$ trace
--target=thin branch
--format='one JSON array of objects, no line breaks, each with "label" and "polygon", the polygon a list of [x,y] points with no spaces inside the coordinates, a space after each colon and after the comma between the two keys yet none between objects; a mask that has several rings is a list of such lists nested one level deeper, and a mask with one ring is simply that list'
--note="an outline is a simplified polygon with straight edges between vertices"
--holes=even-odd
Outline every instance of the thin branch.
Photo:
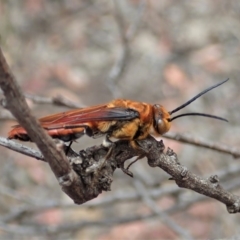
[{"label": "thin branch", "polygon": [[[135,215],[127,216],[122,218],[108,219],[106,220],[102,219],[99,221],[84,221],[72,222],[71,228],[69,225],[65,226],[65,224],[59,225],[55,227],[53,232],[46,227],[42,226],[35,228],[24,227],[19,229],[8,228],[12,225],[5,224],[12,221],[16,221],[24,216],[28,216],[30,214],[41,212],[45,210],[58,207],[61,208],[67,207],[71,208],[75,208],[77,206],[70,204],[50,203],[43,206],[35,206],[31,207],[29,206],[17,208],[9,214],[0,218],[0,228],[7,232],[18,233],[18,231],[23,232],[28,229],[28,234],[38,233],[37,229],[42,228],[45,234],[52,233],[60,233],[63,231],[77,231],[84,227],[105,226],[113,226],[117,224],[123,224],[136,221],[150,219],[155,217],[158,215],[154,212],[146,215]],[[133,198],[130,198],[131,193],[125,194],[116,194],[112,197],[113,196],[107,197],[105,195],[104,199],[96,199],[98,200],[93,202],[89,202],[83,206],[85,207],[89,206],[92,210],[92,207],[108,206],[116,203],[115,200],[120,201],[140,200],[141,196],[140,192],[135,192]],[[164,214],[170,214],[175,213],[178,211],[182,211],[187,209],[194,204],[200,201],[207,200],[206,196],[200,195],[194,195],[190,198],[184,200],[186,201],[179,201],[172,206],[168,209],[164,210]],[[155,189],[148,192],[151,197],[157,197],[158,191],[159,193],[161,197],[161,192],[168,192],[168,187],[165,189]],[[176,187],[178,186],[171,186],[169,194],[173,189],[173,194],[182,190]],[[225,188],[229,190],[233,190],[232,185],[223,184]],[[125,195],[130,197],[125,199]]]},{"label": "thin branch", "polygon": [[[64,106],[72,109],[75,108],[81,108],[85,107],[84,105],[73,102],[67,99],[62,96],[50,97],[45,97],[34,95],[28,94],[24,94],[25,97],[29,99],[35,103],[40,104],[50,104],[58,106]],[[5,110],[0,112],[0,120],[15,120],[16,122],[16,118],[9,112]],[[6,100],[2,99],[1,99],[2,102]]]},{"label": "thin branch", "polygon": [[148,219],[158,215],[155,214],[148,214],[144,215],[138,215],[116,218],[101,219],[100,221],[88,221],[72,222],[62,224],[55,226],[50,226],[46,225],[46,226],[41,225],[33,226],[14,226],[9,224],[1,223],[0,221],[0,228],[2,231],[14,234],[21,235],[25,235],[46,234],[58,234],[68,232],[72,232],[81,230],[92,226],[99,227],[113,226],[125,223],[129,223],[134,221],[138,221]]},{"label": "thin branch", "polygon": [[[0,217],[0,222],[4,223],[7,227],[6,223],[13,221],[16,221],[20,218],[27,217],[31,214],[36,214],[43,211],[54,208],[75,208],[75,206],[71,204],[65,204],[54,202],[50,202],[40,206],[30,206],[20,207],[13,209],[8,215]],[[122,191],[113,195],[98,199],[97,201],[85,203],[84,207],[88,207],[92,208],[104,206],[110,206],[118,202],[127,201],[140,200],[141,196],[140,191],[136,192],[126,193]],[[194,204],[200,201],[207,200],[206,196],[200,195],[193,195],[191,198],[185,199],[185,201],[180,200],[167,210],[163,210],[165,214],[170,214],[175,213],[178,211],[182,211],[187,209]],[[158,198],[163,196],[166,194],[175,195],[182,190],[176,186],[168,186],[151,190],[146,193],[152,198]],[[97,222],[93,222],[89,221],[87,222],[78,221],[80,222],[74,223],[75,229],[70,229],[73,231],[79,230],[79,226],[84,225],[86,227],[97,226],[101,223]],[[145,219],[152,218],[156,216],[155,212],[148,215],[136,215],[132,216],[130,220],[135,221],[141,219]],[[236,185],[224,183],[221,184],[229,191],[239,186],[239,182],[240,181],[236,180]],[[125,223],[125,221],[129,222],[129,217],[126,218],[115,220],[116,224],[118,223]],[[230,174],[234,172],[234,163],[233,166],[229,168]],[[225,175],[220,175],[223,177],[229,174],[226,170]],[[219,171],[220,174],[224,172],[224,169]]]},{"label": "thin branch", "polygon": [[[0,221],[3,222],[15,221],[19,218],[40,212],[45,211],[49,209],[56,208],[74,208],[75,206],[71,204],[63,204],[59,202],[54,201],[50,201],[43,204],[32,206],[27,206],[17,207],[15,210],[14,207],[8,215],[0,217]],[[135,201],[140,200],[141,196],[139,192],[134,192],[126,193],[123,191],[119,191],[111,195],[107,195],[103,198],[99,198],[93,202],[89,202],[84,205],[85,208],[96,208],[124,202]],[[169,186],[149,190],[148,193],[150,197],[155,199],[167,195],[175,195],[180,193],[181,189],[173,185]],[[184,210],[188,208],[193,204],[200,201],[206,200],[206,197],[199,195],[194,195],[187,201],[178,201],[172,208],[165,210],[169,213],[173,213],[177,211]],[[240,170],[240,166],[235,162],[217,171],[216,174],[221,179],[225,179],[230,176],[235,175],[239,175]],[[222,181],[221,182],[225,189],[229,191],[233,190],[239,187],[240,183],[238,179],[234,185],[226,183]],[[28,147],[24,146],[27,150],[28,153],[31,149],[29,151]]]},{"label": "thin branch", "polygon": [[235,158],[239,158],[240,156],[240,150],[218,142],[212,142],[205,139],[204,140],[202,139],[186,135],[187,134],[180,134],[172,132],[165,133],[163,137],[166,138],[181,142],[193,145],[198,147],[202,147],[210,149],[216,151],[232,155]]},{"label": "thin branch", "polygon": [[[27,217],[28,212],[31,208],[27,206],[24,213],[18,215],[16,208],[16,213],[15,217],[13,212],[11,218],[9,214],[10,219],[5,218],[1,218],[0,223],[0,227],[3,231],[16,234],[26,234],[30,235],[37,234],[58,234],[63,232],[72,231],[78,231],[87,227],[103,227],[129,223],[131,222],[150,219],[159,215],[155,212],[149,213],[150,214],[134,215],[132,214],[128,216],[118,218],[118,217],[110,219],[102,219],[98,221],[80,221],[62,224],[54,227],[44,226],[41,225],[29,227],[28,226],[16,227],[17,228],[5,223],[18,219],[19,215],[26,214]],[[202,195],[194,195],[190,198],[189,198],[184,201],[179,201],[168,209],[163,211],[165,215],[175,213],[178,211],[182,211],[188,208],[197,202],[202,201],[208,199]],[[106,202],[108,206],[114,203],[114,199],[106,197],[105,198],[111,200],[104,202],[104,199],[98,199],[97,202],[89,202],[83,206],[87,206],[88,204],[90,208],[95,206],[99,207],[98,203],[102,204],[103,202],[104,206]],[[50,208],[61,207],[65,206],[62,204],[57,205],[53,203],[48,203]],[[163,191],[160,189],[155,189],[155,190],[147,192],[151,194],[151,197],[155,196],[154,192]],[[116,199],[121,201],[125,197],[120,194]],[[178,192],[182,190],[173,186],[173,194],[175,190]],[[32,213],[39,207],[36,206],[32,207]],[[224,185],[226,189],[233,190],[230,186]],[[142,195],[138,192],[133,195],[137,194],[138,198]],[[74,207],[74,205],[66,205],[69,207]],[[38,211],[47,210],[45,209],[41,209]],[[21,208],[17,210],[21,211]],[[167,187],[165,190],[168,191]]]},{"label": "thin branch", "polygon": [[125,30],[125,25],[123,17],[120,10],[119,4],[117,0],[113,0],[115,8],[115,18],[118,28],[121,40],[121,51],[115,63],[109,72],[106,82],[107,86],[111,92],[114,98],[120,97],[121,94],[117,87],[118,82],[125,71],[127,67],[128,63],[130,59],[130,42],[133,38],[136,33],[140,23],[145,7],[146,3],[145,0],[141,0],[139,3],[138,9],[137,10],[137,14],[134,21],[128,29],[128,31]]},{"label": "thin branch", "polygon": [[[177,159],[176,155],[172,151],[168,150],[166,154],[163,153],[164,147],[162,141],[159,142],[150,136],[144,140],[138,141],[138,144],[142,147],[139,149],[134,149],[129,145],[127,141],[119,141],[115,142],[114,148],[110,157],[106,162],[112,166],[117,166],[121,168],[126,174],[132,175],[128,170],[124,168],[124,163],[133,156],[137,156],[145,154],[148,159],[149,165],[154,167],[158,166],[171,175],[176,182],[178,186],[190,189],[201,194],[211,197],[225,204],[227,208],[230,213],[235,213],[240,211],[239,200],[240,202],[240,198],[228,192],[222,188],[218,181],[218,177],[212,176],[206,179],[198,176],[192,173],[186,169],[186,167],[181,166]],[[95,163],[97,170],[98,168],[99,160],[105,157],[108,151],[108,150],[101,145],[97,147],[96,146],[89,148],[85,151],[83,151],[81,156],[82,162],[76,165],[76,172],[80,166],[86,162],[88,163],[88,167],[94,166],[93,161],[94,157],[98,159],[98,164]],[[228,171],[234,171],[231,167]],[[107,184],[106,189],[110,186]],[[102,174],[108,174],[106,172]]]},{"label": "thin branch", "polygon": [[[202,195],[192,195],[191,198],[187,198],[183,200],[185,201],[178,201],[170,208],[165,211],[169,214],[175,213],[179,211],[184,211],[188,209],[193,205],[199,202],[209,200],[206,196]],[[222,185],[226,191],[231,191],[235,190],[239,188],[239,179],[238,182],[238,186],[232,184],[227,182],[223,182]],[[232,182],[232,181],[233,180],[229,181]]]},{"label": "thin branch", "polygon": [[188,171],[186,167],[180,165],[177,158],[176,154],[170,149],[167,150],[166,154],[162,154],[163,143],[156,141],[154,138],[150,137],[144,141],[137,141],[143,149],[148,149],[147,157],[149,166],[154,167],[159,167],[168,173],[176,183],[180,187],[190,189],[203,195],[208,196],[217,200],[225,204],[229,213],[235,213],[240,212],[240,198],[237,196],[223,189],[219,182],[218,175],[211,176],[207,179],[198,176]]},{"label": "thin branch", "polygon": [[[0,85],[5,95],[5,99],[4,106],[9,109],[19,122],[26,130],[31,139],[35,142],[51,166],[54,170],[57,177],[61,177],[61,176],[66,174],[66,168],[68,174],[70,170],[64,156],[63,152],[59,150],[57,151],[55,144],[51,138],[46,134],[37,121],[31,114],[27,104],[14,77],[11,72],[3,55],[1,50],[0,52]],[[61,164],[58,163],[61,162]]]},{"label": "thin branch", "polygon": [[174,231],[178,234],[184,239],[193,239],[191,235],[184,229],[180,226],[174,221],[163,211],[160,208],[152,199],[149,195],[148,192],[147,188],[145,188],[143,184],[138,180],[136,180],[135,179],[134,184],[137,190],[146,204],[152,211],[153,213],[157,214],[164,223],[165,224],[167,225]]},{"label": "thin branch", "polygon": [[73,102],[60,95],[55,97],[46,97],[38,96],[30,94],[24,94],[25,97],[31,100],[35,103],[42,104],[51,104],[59,106],[64,106],[70,108],[81,108],[85,107],[84,105]]},{"label": "thin branch", "polygon": [[0,113],[0,120],[16,120],[14,117],[9,111],[5,110],[1,110]]},{"label": "thin branch", "polygon": [[7,139],[2,137],[0,137],[0,145],[17,152],[23,154],[27,156],[32,157],[38,160],[46,161],[41,153],[38,151],[23,145]]},{"label": "thin branch", "polygon": [[5,100],[3,101],[4,107],[8,108],[11,112],[16,118],[20,125],[25,128],[31,140],[35,142],[42,153],[45,159],[49,164],[58,181],[62,187],[62,190],[74,200],[74,202],[80,204],[97,196],[95,191],[93,195],[89,194],[86,195],[86,190],[82,183],[81,179],[71,167],[69,162],[66,157],[62,149],[63,148],[61,144],[56,145],[49,135],[43,130],[39,123],[31,114],[24,97],[12,73],[11,72],[2,52],[0,48],[0,86],[3,91],[5,96]]},{"label": "thin branch", "polygon": [[[208,178],[204,178],[192,173],[179,163],[176,154],[172,150],[168,149],[166,153],[164,153],[164,146],[162,141],[159,142],[149,135],[147,138],[138,142],[139,148],[134,148],[126,141],[121,140],[114,143],[111,156],[110,155],[108,161],[116,164],[120,168],[128,175],[132,176],[132,173],[127,169],[124,166],[125,161],[135,156],[147,156],[149,166],[154,167],[159,167],[169,174],[179,187],[190,189],[201,194],[215,199],[225,204],[229,213],[236,213],[240,211],[240,198],[237,196],[227,191],[220,185],[218,177],[215,175]],[[97,154],[93,152],[96,146],[88,149],[88,156],[92,155],[91,157]],[[100,145],[97,149],[99,150],[101,147]]]},{"label": "thin branch", "polygon": [[[113,144],[110,154],[108,149],[101,145],[92,147],[81,151],[80,155],[72,156],[66,159],[61,149],[65,147],[56,148],[55,144],[49,136],[44,132],[37,121],[31,116],[24,98],[19,91],[19,89],[7,65],[3,55],[0,55],[0,85],[5,93],[6,101],[6,105],[12,112],[19,122],[28,132],[31,139],[35,141],[42,152],[45,158],[50,165],[57,178],[62,185],[64,191],[77,203],[82,203],[94,198],[103,191],[109,191],[111,186],[113,173],[117,167],[121,168],[128,176],[133,176],[129,170],[124,167],[125,161],[135,156],[146,156],[151,167],[159,167],[168,173],[178,186],[186,188],[215,199],[225,204],[229,213],[236,213],[240,211],[240,198],[225,190],[220,184],[217,176],[211,176],[206,179],[193,174],[178,162],[176,154],[172,151],[168,149],[164,154],[164,146],[162,141],[157,141],[151,136],[138,142],[139,148],[133,148],[128,141],[118,141]],[[54,233],[64,230],[76,230],[87,225],[100,224],[111,224],[136,220],[146,217],[160,215],[154,206],[154,214],[143,216],[135,216],[122,219],[112,219],[109,223],[109,219],[98,222],[83,222],[60,225],[54,228],[44,227],[28,228],[29,232]],[[2,224],[6,230],[7,225]],[[169,225],[173,224],[169,220]],[[152,203],[148,202],[151,206]]]}]

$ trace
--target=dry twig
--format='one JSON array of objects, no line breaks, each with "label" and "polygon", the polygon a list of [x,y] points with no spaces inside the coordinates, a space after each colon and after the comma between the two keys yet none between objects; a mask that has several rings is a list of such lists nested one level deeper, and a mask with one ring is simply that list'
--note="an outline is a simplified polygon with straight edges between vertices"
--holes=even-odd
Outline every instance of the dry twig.
[{"label": "dry twig", "polygon": [[59,106],[64,106],[70,108],[81,108],[85,107],[85,106],[78,104],[67,99],[62,96],[50,97],[45,97],[39,96],[28,94],[24,94],[25,97],[31,100],[35,103],[42,104],[51,104]]},{"label": "dry twig", "polygon": [[228,146],[225,144],[220,143],[216,142],[212,142],[205,139],[204,140],[199,138],[194,137],[184,134],[180,134],[172,132],[169,132],[164,135],[164,138],[166,138],[189,144],[199,147],[202,147],[210,149],[216,151],[229,154],[233,156],[235,158],[239,158],[240,156],[240,152],[238,149]]},{"label": "dry twig", "polygon": [[[19,89],[0,50],[0,85],[5,95],[5,100],[3,103],[13,114],[19,122],[27,131],[30,137],[37,145],[41,151],[44,157],[38,152],[28,151],[22,146],[5,139],[0,139],[3,145],[14,150],[36,158],[48,162],[52,170],[57,178],[65,193],[69,195],[77,204],[81,204],[94,198],[103,191],[109,191],[111,187],[113,173],[117,167],[122,169],[126,173],[131,176],[131,172],[124,167],[125,162],[129,159],[135,156],[146,156],[150,167],[159,167],[168,173],[175,182],[180,187],[186,188],[215,199],[225,204],[229,213],[236,213],[240,211],[240,198],[227,191],[220,185],[217,175],[206,178],[200,177],[190,172],[178,162],[176,154],[170,148],[164,153],[164,146],[162,141],[159,142],[150,136],[146,139],[138,141],[139,149],[132,148],[128,141],[119,141],[115,142],[112,148],[111,154],[108,154],[109,149],[101,145],[92,147],[81,151],[79,155],[70,149],[68,154],[67,159],[62,151],[65,147],[55,143],[45,132],[38,123],[31,115],[24,98]],[[141,216],[134,216],[133,218],[119,219],[111,220],[111,223],[118,222],[126,222],[141,218]],[[153,205],[154,213],[146,216],[147,218],[157,214],[162,214]],[[82,222],[77,224],[78,228],[89,224]],[[65,226],[65,229],[73,229],[75,225],[71,223],[71,226]],[[38,230],[45,232],[52,232],[53,231],[45,228]],[[14,218],[4,219],[4,222]],[[145,199],[150,204],[151,200]],[[18,232],[22,229],[14,229]],[[28,229],[30,233],[35,231]],[[107,160],[106,155],[109,155]],[[142,195],[143,199],[146,196]]]},{"label": "dry twig", "polygon": [[135,180],[134,183],[135,186],[141,196],[143,200],[146,204],[152,211],[153,212],[159,216],[161,220],[173,230],[177,233],[184,239],[193,239],[191,235],[184,229],[181,227],[174,221],[163,211],[160,208],[150,196],[147,189],[139,180]]},{"label": "dry twig", "polygon": [[62,190],[73,199],[75,203],[80,204],[97,196],[95,192],[92,196],[93,192],[87,193],[86,194],[85,189],[81,180],[76,173],[71,167],[69,162],[66,157],[62,149],[63,148],[61,144],[56,145],[54,141],[46,133],[42,128],[39,123],[31,114],[24,97],[20,90],[20,88],[17,83],[13,76],[3,55],[0,49],[0,86],[2,89],[6,99],[2,102],[5,108],[11,111],[18,121],[26,130],[31,139],[36,143],[38,147],[41,151],[45,159],[49,164],[53,172],[58,180],[60,185],[62,186]]},{"label": "dry twig", "polygon": [[[70,151],[69,157],[73,168],[81,177],[85,186],[88,186],[88,189],[92,190],[95,185],[96,192],[100,188],[105,191],[109,190],[112,180],[111,176],[116,167],[124,169],[124,163],[133,156],[145,153],[148,160],[148,164],[153,167],[160,167],[171,175],[172,179],[174,179],[178,186],[194,190],[199,193],[216,199],[226,205],[229,212],[234,213],[239,212],[239,197],[236,196],[224,190],[223,186],[219,184],[217,176],[212,176],[208,178],[201,178],[190,172],[183,166],[180,165],[175,154],[169,149],[164,154],[164,147],[162,141],[157,141],[153,138],[149,136],[147,139],[137,142],[141,145],[141,150],[137,150],[132,148],[127,141],[120,141],[116,142],[110,158],[104,162],[104,165],[99,166],[100,161],[107,154],[108,150],[102,146],[96,146],[89,148],[84,151],[81,151],[80,158],[74,159],[74,153]],[[101,226],[107,224],[125,223],[137,220],[150,218],[160,214],[163,214],[152,205],[155,210],[151,214],[143,215],[136,215],[129,217],[112,219],[98,221],[94,222],[77,222],[70,225],[66,224],[60,225],[53,229],[49,229],[48,227],[38,226],[25,229],[13,229],[4,223],[14,220],[25,213],[30,213],[28,208],[13,212],[8,216],[2,218],[2,227],[6,227],[13,232],[17,231],[21,232],[27,230],[29,235],[33,232],[42,233],[51,233],[62,232],[63,229],[67,230],[76,231],[83,227],[92,226]],[[198,195],[184,204],[180,203],[164,212],[169,213],[180,209],[184,209],[187,207],[203,198],[203,195]],[[175,188],[170,191],[181,191]],[[89,168],[93,171],[89,175]],[[49,207],[57,207],[50,204]],[[152,193],[149,197],[156,195]],[[40,207],[40,211],[45,208]],[[229,171],[233,172],[230,168]]]},{"label": "dry twig", "polygon": [[128,142],[122,140],[115,142],[112,152],[107,161],[103,161],[109,150],[102,146],[94,146],[80,152],[80,155],[76,155],[73,151],[69,151],[69,155],[71,166],[81,179],[83,183],[84,189],[87,189],[91,196],[96,196],[103,191],[109,191],[111,185],[113,172],[115,171],[116,167],[120,168],[127,174],[132,175],[130,171],[124,167],[125,161],[135,156],[144,155],[147,157],[149,166],[154,167],[159,167],[166,171],[176,183],[180,187],[186,188],[215,199],[225,204],[230,214],[231,213],[235,213],[240,211],[240,198],[228,192],[220,185],[218,177],[216,175],[205,178],[200,177],[188,171],[186,167],[183,166],[178,162],[176,154],[172,150],[168,149],[166,153],[164,153],[164,146],[162,141],[158,141],[150,136],[148,138],[137,142],[141,147],[141,149],[135,149],[130,146]]},{"label": "dry twig", "polygon": [[128,29],[128,31],[125,30],[125,25],[123,17],[120,10],[119,3],[115,0],[114,0],[115,12],[115,18],[118,28],[121,40],[121,50],[116,61],[113,66],[109,72],[106,83],[114,98],[120,97],[120,93],[117,87],[118,82],[125,71],[127,67],[128,63],[130,59],[130,42],[133,38],[136,33],[142,17],[145,7],[145,0],[140,0],[138,8],[136,17],[134,21]]}]

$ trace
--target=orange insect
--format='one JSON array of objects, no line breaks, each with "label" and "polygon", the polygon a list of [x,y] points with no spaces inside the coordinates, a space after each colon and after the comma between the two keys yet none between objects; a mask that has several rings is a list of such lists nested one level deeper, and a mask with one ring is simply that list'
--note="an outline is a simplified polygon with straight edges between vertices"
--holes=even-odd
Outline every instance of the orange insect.
[{"label": "orange insect", "polygon": [[[73,110],[52,115],[44,117],[39,119],[40,124],[48,133],[51,137],[60,139],[66,142],[76,140],[85,134],[94,138],[102,135],[106,135],[106,141],[103,142],[107,146],[110,142],[109,138],[112,137],[118,139],[130,140],[134,147],[135,145],[135,140],[139,140],[144,139],[153,132],[159,135],[166,133],[170,129],[172,121],[180,117],[194,115],[218,119],[220,120],[227,121],[226,119],[213,115],[201,113],[186,113],[171,117],[172,114],[185,107],[207,92],[219,86],[229,80],[228,79],[203,91],[188,101],[184,104],[169,112],[163,106],[156,104],[152,105],[147,103],[121,99],[114,100],[107,104],[99,105],[91,107]],[[8,135],[8,139],[18,139],[24,141],[31,141],[25,129],[19,125],[15,125]]]}]

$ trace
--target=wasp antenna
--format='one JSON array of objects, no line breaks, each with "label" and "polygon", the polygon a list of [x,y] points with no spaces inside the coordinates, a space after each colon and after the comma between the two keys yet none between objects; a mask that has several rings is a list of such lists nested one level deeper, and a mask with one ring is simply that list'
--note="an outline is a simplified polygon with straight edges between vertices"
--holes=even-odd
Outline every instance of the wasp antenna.
[{"label": "wasp antenna", "polygon": [[181,114],[167,120],[170,122],[171,122],[176,119],[181,117],[188,116],[201,116],[211,118],[217,119],[223,121],[228,122],[228,120],[224,118],[213,115],[201,113],[184,113],[186,114]]},{"label": "wasp antenna", "polygon": [[223,84],[229,80],[229,78],[221,82],[206,89],[195,96],[189,100],[185,103],[173,110],[169,112],[170,115],[176,112],[185,107],[191,103],[204,94],[213,89]]}]

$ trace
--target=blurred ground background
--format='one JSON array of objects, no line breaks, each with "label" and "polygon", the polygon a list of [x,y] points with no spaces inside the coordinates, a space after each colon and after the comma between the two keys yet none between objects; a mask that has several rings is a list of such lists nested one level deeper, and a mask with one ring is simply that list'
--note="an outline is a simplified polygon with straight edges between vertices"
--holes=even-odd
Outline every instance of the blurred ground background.
[{"label": "blurred ground background", "polygon": [[[18,81],[25,93],[35,96],[51,97],[62,96],[81,105],[88,106],[107,102],[117,97],[125,98],[152,103],[159,103],[171,110],[184,102],[202,90],[229,77],[230,81],[199,99],[182,112],[196,111],[215,114],[229,119],[229,124],[211,119],[192,117],[182,118],[173,122],[172,132],[184,133],[214,142],[219,142],[238,148],[240,141],[239,137],[240,81],[240,2],[236,0],[210,0],[196,1],[148,0],[97,1],[63,0],[25,0],[19,1],[9,0],[0,2],[0,43],[6,57]],[[161,217],[154,215],[139,195],[134,180],[117,170],[115,174],[111,192],[104,193],[95,200],[81,206],[76,206],[61,190],[49,167],[45,164],[1,147],[0,167],[0,239],[97,239],[101,240],[116,239],[184,239],[184,235],[169,227]],[[138,162],[131,168],[135,177],[142,185],[160,209],[166,212],[175,223],[190,233],[193,239],[216,239],[220,238],[239,239],[240,214],[230,215],[223,204],[184,189],[178,189],[173,182],[167,180],[169,176],[159,169],[151,169],[143,160]],[[165,145],[173,149],[178,155],[180,162],[195,173],[205,177],[239,167],[239,162],[229,155],[164,139]],[[29,106],[37,117],[69,109],[49,104],[38,104],[28,99]],[[231,191],[239,195],[239,171],[219,179]],[[1,136],[5,136],[15,121],[6,119],[8,115],[7,111],[1,109]],[[75,151],[100,143],[101,139],[94,140],[84,137],[74,145]],[[32,142],[28,146],[35,147]]]}]

